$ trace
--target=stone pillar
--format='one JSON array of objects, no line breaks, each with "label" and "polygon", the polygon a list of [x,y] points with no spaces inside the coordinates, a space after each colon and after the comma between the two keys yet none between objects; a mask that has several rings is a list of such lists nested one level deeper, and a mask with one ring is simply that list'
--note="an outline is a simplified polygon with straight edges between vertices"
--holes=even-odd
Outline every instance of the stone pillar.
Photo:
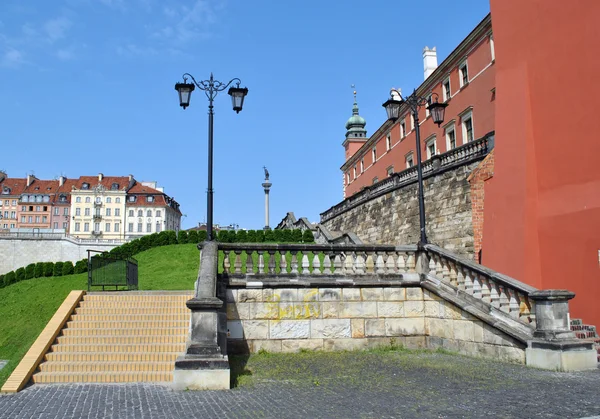
[{"label": "stone pillar", "polygon": [[597,355],[593,342],[577,339],[574,333],[570,331],[568,301],[574,297],[575,293],[565,290],[542,290],[530,293],[529,298],[535,302],[536,329],[533,335],[534,339],[528,342],[528,346],[526,350],[526,363],[531,366],[558,371],[576,371],[597,368]]},{"label": "stone pillar", "polygon": [[216,297],[217,293],[217,266],[218,246],[216,242],[212,241],[203,243],[200,272],[195,287],[195,296],[185,303],[191,311],[190,333],[185,354],[176,359],[173,380],[173,387],[178,390],[205,390],[230,389],[230,370],[223,337],[226,326],[222,300]]},{"label": "stone pillar", "polygon": [[265,225],[264,230],[268,230],[270,229],[269,222],[269,194],[270,188],[272,185],[267,178],[263,184],[262,185],[264,189],[265,195]]}]

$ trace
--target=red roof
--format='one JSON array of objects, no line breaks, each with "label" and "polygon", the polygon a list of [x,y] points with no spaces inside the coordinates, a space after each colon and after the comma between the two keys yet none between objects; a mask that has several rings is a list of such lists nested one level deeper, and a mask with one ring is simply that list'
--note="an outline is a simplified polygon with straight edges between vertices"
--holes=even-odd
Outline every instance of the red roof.
[{"label": "red roof", "polygon": [[4,188],[6,187],[10,188],[11,192],[7,196],[19,195],[25,190],[27,182],[27,178],[5,178],[0,184],[0,194],[4,193]]}]

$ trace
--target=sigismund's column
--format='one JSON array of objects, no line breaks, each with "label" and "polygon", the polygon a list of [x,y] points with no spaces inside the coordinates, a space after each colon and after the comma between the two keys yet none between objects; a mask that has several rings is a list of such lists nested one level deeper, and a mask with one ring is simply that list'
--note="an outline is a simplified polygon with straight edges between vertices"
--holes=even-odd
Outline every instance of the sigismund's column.
[{"label": "sigismund's column", "polygon": [[264,230],[270,230],[269,221],[269,196],[270,188],[273,184],[269,182],[269,173],[266,167],[263,167],[263,168],[265,172],[265,181],[262,185],[264,189],[265,195],[265,225]]}]

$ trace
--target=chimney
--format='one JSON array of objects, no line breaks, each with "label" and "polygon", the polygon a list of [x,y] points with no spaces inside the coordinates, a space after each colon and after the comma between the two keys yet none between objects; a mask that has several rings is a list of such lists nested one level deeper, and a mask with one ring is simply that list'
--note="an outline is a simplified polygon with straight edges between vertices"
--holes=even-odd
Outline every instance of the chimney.
[{"label": "chimney", "polygon": [[100,173],[99,172],[98,177],[99,182],[101,182],[103,179],[103,175],[104,174]]},{"label": "chimney", "polygon": [[59,186],[63,186],[66,179],[65,177],[61,175],[59,178]]},{"label": "chimney", "polygon": [[27,187],[29,187],[33,182],[35,178],[35,176],[30,174],[28,174],[27,177]]},{"label": "chimney", "polygon": [[424,75],[424,80],[426,80],[434,71],[438,67],[437,59],[436,46],[430,49],[426,46],[423,51]]},{"label": "chimney", "polygon": [[130,183],[133,179],[134,178],[132,174],[130,174],[129,177],[129,181]]}]

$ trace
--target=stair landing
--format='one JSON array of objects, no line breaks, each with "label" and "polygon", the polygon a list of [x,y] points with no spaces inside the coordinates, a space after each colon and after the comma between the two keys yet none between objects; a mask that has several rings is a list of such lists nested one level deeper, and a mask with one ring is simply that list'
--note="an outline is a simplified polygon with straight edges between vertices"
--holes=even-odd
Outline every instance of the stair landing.
[{"label": "stair landing", "polygon": [[34,383],[105,383],[140,382],[172,382],[175,359],[184,353],[189,328],[190,312],[184,303],[193,296],[193,291],[134,291],[122,292],[91,292],[86,294],[47,353],[32,379]]}]

